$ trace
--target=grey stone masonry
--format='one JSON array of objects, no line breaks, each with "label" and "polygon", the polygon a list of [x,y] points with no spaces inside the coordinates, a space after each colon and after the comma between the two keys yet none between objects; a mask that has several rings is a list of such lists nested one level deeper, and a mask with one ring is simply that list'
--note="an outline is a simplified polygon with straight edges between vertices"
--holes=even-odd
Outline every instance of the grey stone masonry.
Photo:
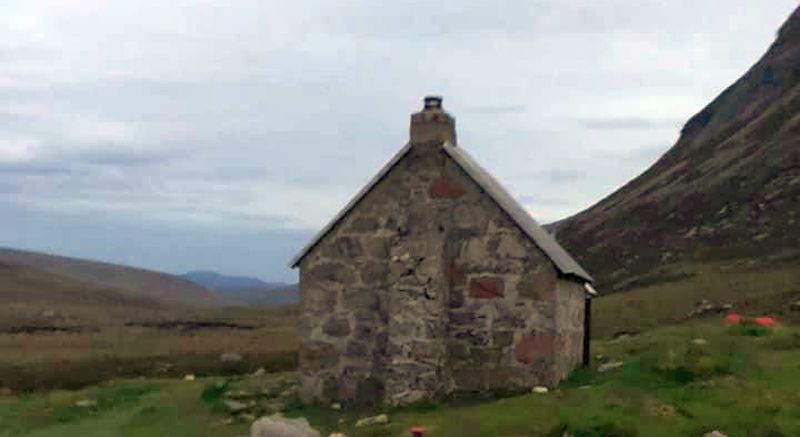
[{"label": "grey stone masonry", "polygon": [[579,363],[582,353],[584,297],[582,283],[561,276],[550,260],[501,208],[442,149],[443,141],[455,142],[454,120],[441,109],[441,99],[412,117],[411,148],[299,261],[301,303],[299,364],[302,401],[312,403],[340,402],[346,405],[402,404],[443,397],[458,391],[527,389],[536,385],[555,386]]}]

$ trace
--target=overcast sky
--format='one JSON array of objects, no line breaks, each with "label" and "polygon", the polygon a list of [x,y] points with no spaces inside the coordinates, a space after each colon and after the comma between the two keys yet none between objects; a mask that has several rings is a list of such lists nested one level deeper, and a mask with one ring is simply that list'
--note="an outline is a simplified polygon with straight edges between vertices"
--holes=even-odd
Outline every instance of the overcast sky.
[{"label": "overcast sky", "polygon": [[695,0],[691,2],[626,0],[414,1],[115,0],[3,0],[0,4],[0,245],[111,261],[173,272],[204,269],[291,282],[297,275],[285,267],[288,260],[407,140],[409,113],[418,110],[425,93],[443,94],[446,109],[457,118],[459,141],[517,197],[541,223],[557,220],[585,209],[648,167],[676,140],[681,125],[753,64],[771,43],[780,24],[797,4],[796,0]]}]

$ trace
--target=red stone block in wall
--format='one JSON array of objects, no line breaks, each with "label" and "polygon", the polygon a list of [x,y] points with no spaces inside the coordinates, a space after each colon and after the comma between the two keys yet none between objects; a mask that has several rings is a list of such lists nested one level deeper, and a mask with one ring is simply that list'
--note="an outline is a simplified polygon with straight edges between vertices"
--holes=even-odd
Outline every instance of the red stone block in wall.
[{"label": "red stone block in wall", "polygon": [[473,298],[482,299],[492,299],[504,297],[504,282],[502,278],[489,276],[480,277],[471,279],[469,285],[469,296]]},{"label": "red stone block in wall", "polygon": [[432,181],[428,188],[428,197],[436,199],[454,199],[459,197],[464,193],[454,182],[443,176]]},{"label": "red stone block in wall", "polygon": [[539,333],[534,335],[522,336],[516,341],[514,350],[515,358],[518,362],[526,364],[531,364],[538,358],[552,356],[554,351],[555,341],[555,335],[552,333]]}]

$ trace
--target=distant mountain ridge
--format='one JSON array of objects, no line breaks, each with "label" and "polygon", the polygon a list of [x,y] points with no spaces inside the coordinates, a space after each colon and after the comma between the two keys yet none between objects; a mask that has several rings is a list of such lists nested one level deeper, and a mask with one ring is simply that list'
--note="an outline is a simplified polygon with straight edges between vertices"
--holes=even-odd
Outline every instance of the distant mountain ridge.
[{"label": "distant mountain ridge", "polygon": [[148,299],[197,306],[213,306],[223,304],[225,302],[210,290],[193,282],[171,274],[109,263],[8,248],[0,248],[0,263],[15,266],[24,266],[84,283],[116,289]]},{"label": "distant mountain ridge", "polygon": [[617,291],[660,280],[666,265],[691,265],[709,261],[746,259],[750,263],[797,263],[800,259],[800,11],[798,7],[778,31],[776,39],[762,58],[741,77],[686,123],[676,144],[645,172],[587,210],[549,226],[559,240],[595,277],[600,288],[607,292]]},{"label": "distant mountain ridge", "polygon": [[296,284],[266,282],[260,279],[252,277],[226,275],[216,272],[204,271],[194,271],[181,275],[182,278],[189,280],[212,290],[227,301],[234,304],[252,306],[279,306],[296,304],[299,300],[298,288]]},{"label": "distant mountain ridge", "polygon": [[205,270],[198,270],[179,275],[183,278],[213,290],[223,291],[233,289],[258,288],[277,288],[290,285],[282,282],[270,283],[254,277],[225,275],[217,272]]}]

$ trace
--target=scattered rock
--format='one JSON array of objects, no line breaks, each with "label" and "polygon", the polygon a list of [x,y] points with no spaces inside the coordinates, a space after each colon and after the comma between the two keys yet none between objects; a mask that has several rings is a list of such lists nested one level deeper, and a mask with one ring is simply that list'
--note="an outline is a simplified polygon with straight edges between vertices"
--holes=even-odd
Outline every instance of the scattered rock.
[{"label": "scattered rock", "polygon": [[78,401],[74,404],[76,407],[85,408],[93,407],[97,405],[97,402],[93,400],[88,399],[84,399]]},{"label": "scattered rock", "polygon": [[248,413],[243,413],[238,416],[239,419],[246,422],[250,422],[254,421],[256,417],[252,414]]},{"label": "scattered rock", "polygon": [[730,304],[724,304],[712,303],[705,299],[703,299],[696,303],[694,308],[686,314],[686,318],[692,318],[704,316],[712,314],[716,314],[729,311],[734,307]]},{"label": "scattered rock", "polygon": [[285,407],[285,404],[281,402],[263,402],[259,405],[266,411],[273,413],[278,413],[282,411]]},{"label": "scattered rock", "polygon": [[358,428],[368,426],[381,424],[385,424],[389,423],[389,419],[388,415],[384,414],[380,414],[380,415],[358,419],[355,426]]},{"label": "scattered rock", "polygon": [[536,386],[531,389],[532,393],[543,394],[545,394],[549,392],[549,390],[547,387],[543,386]]},{"label": "scattered rock", "polygon": [[259,367],[253,374],[253,376],[259,377],[257,376],[263,376],[266,372],[266,371],[263,367]]},{"label": "scattered rock", "polygon": [[236,414],[242,413],[250,409],[250,405],[245,403],[233,400],[224,400],[223,403],[230,413],[235,415]]},{"label": "scattered rock", "polygon": [[691,342],[692,344],[700,346],[704,346],[709,344],[709,342],[707,339],[701,338],[695,338],[691,340]]},{"label": "scattered rock", "polygon": [[241,362],[243,359],[242,355],[237,353],[223,353],[220,357],[220,361],[224,363],[232,363]]},{"label": "scattered rock", "polygon": [[596,360],[602,362],[606,360],[606,358],[605,356],[601,354],[597,354],[595,357]]},{"label": "scattered rock", "polygon": [[250,430],[250,437],[320,437],[320,433],[316,430],[310,427],[309,422],[304,418],[290,419],[277,415],[267,417],[263,417],[252,423]]},{"label": "scattered rock", "polygon": [[717,430],[713,430],[713,431],[707,433],[702,436],[704,437],[728,437],[727,435]]},{"label": "scattered rock", "polygon": [[195,379],[195,375],[193,374],[188,374],[184,376],[183,380],[188,381],[194,381]]},{"label": "scattered rock", "polygon": [[331,404],[330,408],[337,411],[342,409],[342,406],[339,402]]},{"label": "scattered rock", "polygon": [[598,372],[602,373],[617,369],[623,366],[625,362],[619,361],[613,361],[607,363],[601,364],[598,368]]},{"label": "scattered rock", "polygon": [[226,396],[227,398],[239,400],[243,399],[247,399],[252,398],[257,396],[254,394],[245,390],[237,390],[227,393]]}]

